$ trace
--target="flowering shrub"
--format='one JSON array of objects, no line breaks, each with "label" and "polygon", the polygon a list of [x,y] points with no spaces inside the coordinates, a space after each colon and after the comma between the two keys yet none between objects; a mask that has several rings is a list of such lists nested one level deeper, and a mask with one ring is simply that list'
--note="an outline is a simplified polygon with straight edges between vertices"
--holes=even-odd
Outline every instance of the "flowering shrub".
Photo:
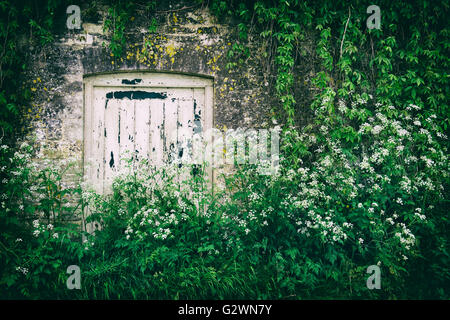
[{"label": "flowering shrub", "polygon": [[[128,168],[116,177],[109,195],[99,195],[85,187],[78,204],[62,206],[61,194],[78,194],[81,189],[61,185],[63,171],[47,168],[41,169],[31,162],[32,149],[25,144],[7,161],[3,162],[3,184],[8,186],[2,204],[2,248],[2,288],[2,297],[61,298],[323,298],[331,297],[392,298],[411,297],[417,281],[412,273],[422,263],[424,246],[431,239],[441,246],[445,246],[445,238],[438,237],[444,186],[448,178],[448,162],[446,149],[438,141],[447,138],[435,130],[432,116],[421,125],[411,117],[413,107],[405,117],[387,117],[378,112],[362,120],[355,134],[357,143],[348,143],[345,138],[333,138],[336,128],[324,125],[303,132],[285,131],[280,170],[274,176],[260,175],[254,165],[238,166],[235,172],[223,175],[224,186],[211,191],[202,174],[196,174],[188,179],[191,168],[166,166],[157,170],[145,163],[128,162]],[[83,205],[90,209],[89,222],[94,222],[100,227],[91,234],[82,233],[77,226],[64,223],[60,216],[81,214]],[[370,291],[365,287],[366,267],[376,263],[382,270],[382,290]],[[78,264],[82,270],[82,290],[68,290],[65,285],[67,265]],[[447,297],[443,284],[448,278],[444,260],[432,264],[440,273],[432,293],[421,293]],[[363,102],[340,115],[342,119],[350,113],[363,109],[367,103]],[[304,150],[294,158],[293,149]],[[9,147],[2,147],[3,152],[9,152]]]},{"label": "flowering shrub", "polygon": [[[383,276],[384,297],[402,297],[406,279],[411,275],[411,259],[417,263],[423,258],[420,246],[427,240],[418,236],[438,231],[436,218],[447,222],[442,210],[445,188],[448,184],[448,150],[443,142],[448,138],[437,128],[434,115],[423,121],[419,120],[420,107],[411,106],[401,110],[375,103],[372,117],[368,103],[362,100],[348,108],[341,102],[341,111],[332,119],[333,123],[327,124],[331,117],[323,115],[321,109],[316,110],[317,117],[326,120],[316,128],[310,127],[301,132],[292,130],[286,131],[284,136],[282,168],[278,177],[262,178],[256,175],[241,175],[245,184],[239,194],[245,201],[243,206],[250,230],[261,230],[256,236],[249,234],[250,242],[272,241],[271,247],[284,263],[284,275],[279,285],[287,288],[287,294],[298,294],[298,289],[310,292],[320,283],[328,280],[324,296],[332,292],[339,296],[344,289],[357,296],[367,294],[364,284],[364,266],[376,264],[386,271]],[[448,281],[449,273],[447,268],[439,277]],[[344,127],[349,121],[353,121],[353,127]]]},{"label": "flowering shrub", "polygon": [[1,297],[6,298],[31,297],[38,297],[45,298],[54,296],[54,290],[59,290],[60,281],[65,275],[64,265],[72,259],[78,245],[76,240],[80,233],[70,222],[78,217],[79,205],[73,198],[81,191],[76,185],[64,183],[62,177],[73,164],[64,162],[59,166],[46,159],[40,165],[38,159],[43,158],[28,143],[24,142],[16,149],[12,149],[6,145],[0,146],[1,202],[0,220],[1,233],[0,244],[2,248],[0,255],[0,269]]},{"label": "flowering shrub", "polygon": [[[245,265],[237,263],[239,258],[239,237],[241,233],[234,220],[220,213],[221,206],[218,201],[218,195],[211,193],[203,175],[198,174],[186,181],[181,181],[179,177],[187,174],[186,169],[168,166],[157,170],[141,162],[138,166],[130,161],[131,174],[125,170],[113,183],[111,194],[107,196],[100,196],[92,192],[85,192],[84,196],[92,210],[89,221],[97,221],[101,226],[90,239],[94,245],[88,249],[93,256],[103,251],[104,258],[115,263],[101,273],[96,272],[95,259],[92,260],[91,271],[86,273],[84,282],[91,296],[98,284],[105,282],[112,284],[106,297],[143,298],[216,298],[244,297],[252,291],[246,287],[245,279],[239,276],[245,272]],[[105,297],[103,291],[100,296],[93,297]],[[199,173],[202,168],[195,168]]]}]

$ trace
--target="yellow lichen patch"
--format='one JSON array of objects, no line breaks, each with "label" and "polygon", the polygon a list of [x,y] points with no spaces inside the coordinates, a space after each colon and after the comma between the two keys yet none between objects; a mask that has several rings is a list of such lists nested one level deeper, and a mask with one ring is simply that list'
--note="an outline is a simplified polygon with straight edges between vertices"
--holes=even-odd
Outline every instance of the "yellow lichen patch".
[{"label": "yellow lichen patch", "polygon": [[217,61],[221,58],[222,54],[217,54],[219,55],[214,55],[211,59],[207,61],[207,65],[210,65],[211,70],[215,72],[215,71],[219,71],[221,70],[216,64]]},{"label": "yellow lichen patch", "polygon": [[175,63],[175,56],[179,51],[183,51],[183,48],[178,48],[177,43],[171,42],[167,42],[167,38],[161,35],[149,34],[145,36],[141,44],[137,43],[133,45],[130,45],[129,49],[134,48],[135,53],[131,52],[127,52],[127,56],[126,59],[131,60],[133,57],[138,62],[146,65],[152,67],[156,65],[163,66]]},{"label": "yellow lichen patch", "polygon": [[175,47],[171,44],[169,44],[166,48],[166,52],[169,56],[171,58],[176,54]]}]

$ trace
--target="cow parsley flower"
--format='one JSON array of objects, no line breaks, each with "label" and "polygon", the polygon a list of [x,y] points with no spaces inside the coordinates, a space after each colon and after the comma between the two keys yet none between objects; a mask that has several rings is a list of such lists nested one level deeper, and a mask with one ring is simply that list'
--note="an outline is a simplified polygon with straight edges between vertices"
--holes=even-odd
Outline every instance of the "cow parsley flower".
[{"label": "cow parsley flower", "polygon": [[377,125],[372,128],[372,132],[374,135],[378,135],[383,129],[383,127],[379,125]]},{"label": "cow parsley flower", "polygon": [[25,275],[29,272],[28,268],[18,266],[17,268],[16,266],[16,271],[18,271],[24,274]]}]

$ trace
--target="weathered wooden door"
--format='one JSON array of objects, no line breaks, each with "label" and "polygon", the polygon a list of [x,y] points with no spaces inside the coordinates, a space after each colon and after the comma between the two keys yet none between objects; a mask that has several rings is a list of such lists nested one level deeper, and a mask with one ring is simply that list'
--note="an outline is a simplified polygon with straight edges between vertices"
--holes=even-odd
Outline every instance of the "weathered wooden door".
[{"label": "weathered wooden door", "polygon": [[174,162],[187,155],[186,143],[194,133],[212,128],[213,118],[212,110],[213,100],[213,80],[209,77],[187,75],[175,73],[134,72],[122,72],[84,76],[84,147],[85,177],[98,193],[108,192],[114,176],[124,165],[124,158],[138,156],[148,159],[151,164],[157,165]]}]

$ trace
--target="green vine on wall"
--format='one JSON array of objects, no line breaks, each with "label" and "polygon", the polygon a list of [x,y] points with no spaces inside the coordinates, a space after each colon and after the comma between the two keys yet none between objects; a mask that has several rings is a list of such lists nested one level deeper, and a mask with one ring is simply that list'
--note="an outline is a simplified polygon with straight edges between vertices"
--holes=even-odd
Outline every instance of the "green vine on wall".
[{"label": "green vine on wall", "polygon": [[114,58],[121,58],[126,44],[126,40],[125,31],[130,21],[132,11],[134,11],[135,7],[132,2],[126,1],[117,1],[109,8],[108,13],[108,18],[104,22],[104,30],[111,33],[111,37],[109,47]]},{"label": "green vine on wall", "polygon": [[27,126],[26,119],[23,115],[28,108],[31,93],[30,88],[24,87],[24,73],[28,70],[27,55],[32,48],[44,48],[54,41],[55,24],[57,13],[65,12],[68,1],[64,0],[50,0],[38,3],[31,0],[20,1],[2,0],[0,4],[0,124],[1,130],[0,135],[4,143],[13,144],[17,138],[23,135]]},{"label": "green vine on wall", "polygon": [[[142,4],[139,2],[135,2],[115,0],[108,10],[108,16],[104,21],[103,30],[110,33],[110,41],[108,45],[115,63],[119,61],[123,63],[123,60],[128,42],[126,31],[134,20],[137,10],[144,12],[148,19],[148,32],[153,33],[156,31],[157,23],[156,19],[152,15],[156,6],[156,1],[146,1]],[[107,46],[104,42],[103,46]]]},{"label": "green vine on wall", "polygon": [[[251,3],[244,1],[213,1],[209,4],[212,11],[220,18],[229,15],[238,20],[239,42],[244,39],[248,30],[257,31],[262,39],[269,37],[276,43],[276,52],[271,61],[277,68],[277,76],[275,88],[286,116],[285,124],[292,125],[295,121],[295,117],[305,107],[297,104],[295,98],[294,70],[299,61],[297,55],[300,43],[306,34],[315,34],[317,38],[315,59],[321,66],[314,77],[313,85],[321,91],[312,104],[313,108],[324,103],[329,113],[335,112],[335,105],[339,99],[345,98],[355,102],[359,98],[368,99],[369,95],[376,96],[380,102],[385,103],[428,105],[430,111],[436,110],[441,116],[441,124],[444,130],[448,125],[448,105],[446,97],[449,93],[448,86],[441,85],[448,82],[447,70],[448,66],[448,29],[445,24],[445,16],[444,12],[448,12],[448,2],[419,1],[411,2],[405,5],[388,1],[377,1],[382,11],[382,30],[369,30],[366,26],[368,1],[350,1],[337,3],[332,1],[308,2],[307,1],[258,1]],[[245,45],[233,46],[234,51],[244,52]],[[229,58],[234,58],[236,54],[230,54]]]}]

